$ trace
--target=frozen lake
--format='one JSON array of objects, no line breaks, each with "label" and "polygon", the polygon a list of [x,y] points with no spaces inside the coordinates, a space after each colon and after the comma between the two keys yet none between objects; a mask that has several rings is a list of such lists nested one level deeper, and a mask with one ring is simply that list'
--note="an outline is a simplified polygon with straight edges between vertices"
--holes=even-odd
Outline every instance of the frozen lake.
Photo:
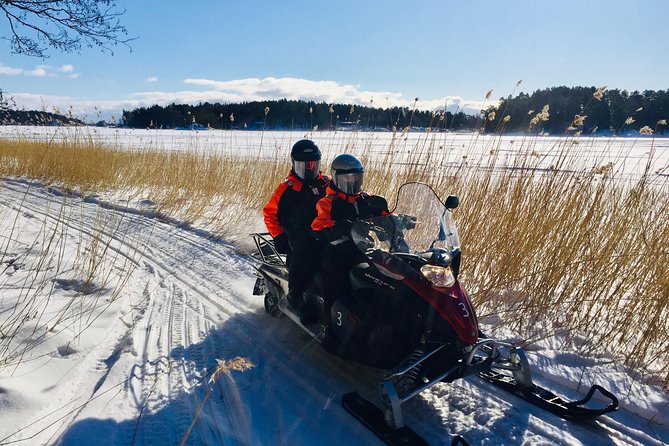
[{"label": "frozen lake", "polygon": [[284,159],[294,142],[303,138],[311,138],[319,145],[327,161],[340,153],[348,152],[386,161],[390,155],[393,162],[423,165],[430,168],[442,168],[460,164],[466,161],[468,165],[486,168],[505,169],[521,160],[530,160],[530,164],[539,169],[549,169],[566,154],[565,168],[587,171],[609,165],[618,178],[638,178],[650,160],[651,180],[662,182],[669,174],[669,137],[590,137],[518,135],[503,136],[448,132],[410,132],[406,133],[341,131],[245,131],[213,130],[197,131],[179,130],[75,127],[0,126],[0,137],[9,139],[54,141],[58,142],[83,141],[131,150],[155,150],[216,155],[239,155],[256,159]]}]

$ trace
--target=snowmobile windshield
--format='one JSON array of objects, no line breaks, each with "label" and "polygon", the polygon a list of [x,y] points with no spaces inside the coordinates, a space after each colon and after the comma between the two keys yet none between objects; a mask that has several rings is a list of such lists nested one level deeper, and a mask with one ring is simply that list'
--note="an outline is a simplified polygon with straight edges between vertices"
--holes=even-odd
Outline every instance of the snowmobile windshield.
[{"label": "snowmobile windshield", "polygon": [[407,183],[400,187],[392,214],[358,222],[353,225],[351,230],[352,240],[361,251],[367,254],[377,250],[393,253],[397,252],[406,253],[424,252],[434,248],[443,248],[452,252],[460,249],[460,242],[452,211],[446,207],[430,186],[422,183]]}]

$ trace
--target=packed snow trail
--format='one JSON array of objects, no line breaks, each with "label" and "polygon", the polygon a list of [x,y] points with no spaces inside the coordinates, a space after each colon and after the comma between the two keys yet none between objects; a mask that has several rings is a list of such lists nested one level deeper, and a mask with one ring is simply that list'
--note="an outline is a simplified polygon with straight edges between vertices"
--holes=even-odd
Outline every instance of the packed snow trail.
[{"label": "packed snow trail", "polygon": [[[0,405],[4,417],[0,430],[0,444],[56,444],[159,445],[180,443],[210,388],[214,388],[187,439],[187,444],[263,445],[278,444],[368,445],[381,443],[339,405],[342,394],[355,389],[372,399],[378,372],[331,357],[287,319],[272,318],[264,312],[262,299],[251,294],[254,281],[252,263],[229,244],[184,225],[168,223],[154,217],[150,209],[105,207],[97,200],[71,197],[26,181],[4,180],[0,189],[0,216],[16,218],[22,229],[12,237],[27,237],[31,224],[45,232],[56,225],[68,229],[66,237],[72,252],[83,248],[78,232],[94,235],[107,243],[107,256],[121,278],[122,292],[114,299],[103,293],[94,304],[98,315],[85,332],[74,340],[67,338],[73,330],[55,330],[54,342],[43,342],[30,353],[35,357],[0,371]],[[471,444],[622,445],[657,445],[669,442],[666,428],[649,423],[623,410],[588,424],[573,424],[520,400],[474,377],[451,384],[440,384],[408,403],[404,411],[407,424],[431,444],[449,444],[452,434],[461,433]],[[223,372],[214,384],[208,382],[218,359],[230,360],[241,356],[255,365],[251,370]],[[51,296],[54,301],[69,294],[63,289]],[[545,386],[560,391],[553,382]]]}]

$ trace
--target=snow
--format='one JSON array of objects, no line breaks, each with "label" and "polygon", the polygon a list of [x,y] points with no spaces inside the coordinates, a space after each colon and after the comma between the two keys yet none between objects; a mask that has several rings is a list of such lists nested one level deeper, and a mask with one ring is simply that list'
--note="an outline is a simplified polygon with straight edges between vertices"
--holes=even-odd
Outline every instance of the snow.
[{"label": "snow", "polygon": [[[378,372],[331,356],[286,318],[272,318],[264,312],[262,298],[251,294],[254,282],[253,263],[243,250],[200,229],[154,215],[140,199],[112,208],[103,198],[87,199],[63,194],[32,180],[5,178],[0,180],[0,401],[0,444],[59,444],[150,445],[179,444],[193,423],[186,444],[273,444],[369,445],[382,443],[340,406],[341,395],[355,389],[372,399]],[[527,353],[536,382],[570,399],[584,394],[591,383],[600,383],[621,399],[621,410],[588,423],[570,423],[474,377],[436,385],[403,406],[406,423],[431,444],[450,444],[451,435],[462,434],[472,445],[659,445],[669,443],[669,397],[660,388],[634,380],[633,372],[604,358],[593,360],[555,349],[548,341]],[[75,129],[111,138],[135,150],[148,143],[177,150],[231,150],[239,142],[239,150],[256,150],[260,134],[237,132],[167,132],[106,129]],[[261,136],[269,156],[284,150],[302,133],[268,132]],[[209,382],[220,359],[229,363],[243,357],[254,367],[221,373],[215,382]],[[629,150],[627,140],[616,141],[616,150],[603,140],[611,152],[649,151],[649,140],[641,140]],[[54,128],[1,128],[11,138],[19,132],[42,138]],[[313,134],[324,149],[354,138],[341,133],[332,136]],[[390,140],[387,134],[362,135],[380,148]],[[468,135],[453,136],[454,146],[472,137]],[[592,151],[602,150],[598,141]]]}]

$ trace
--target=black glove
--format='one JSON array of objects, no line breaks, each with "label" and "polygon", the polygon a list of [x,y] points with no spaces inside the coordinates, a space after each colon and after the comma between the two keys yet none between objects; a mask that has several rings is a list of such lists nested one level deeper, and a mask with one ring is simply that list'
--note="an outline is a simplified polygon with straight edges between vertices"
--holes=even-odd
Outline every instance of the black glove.
[{"label": "black glove", "polygon": [[414,215],[409,214],[405,214],[401,216],[402,220],[403,226],[406,229],[413,229],[416,227],[417,221],[417,217]]},{"label": "black glove", "polygon": [[379,216],[389,213],[387,201],[384,197],[376,195],[370,195],[365,198],[366,203],[368,208],[367,210],[370,216]]},{"label": "black glove", "polygon": [[357,217],[357,213],[355,208],[353,204],[349,203],[345,200],[341,199],[337,199],[332,201],[332,205],[330,213],[330,217],[335,221],[342,220],[355,220]]},{"label": "black glove", "polygon": [[289,242],[288,237],[286,233],[279,233],[274,239],[274,246],[277,252],[281,254],[288,254],[289,248]]}]

